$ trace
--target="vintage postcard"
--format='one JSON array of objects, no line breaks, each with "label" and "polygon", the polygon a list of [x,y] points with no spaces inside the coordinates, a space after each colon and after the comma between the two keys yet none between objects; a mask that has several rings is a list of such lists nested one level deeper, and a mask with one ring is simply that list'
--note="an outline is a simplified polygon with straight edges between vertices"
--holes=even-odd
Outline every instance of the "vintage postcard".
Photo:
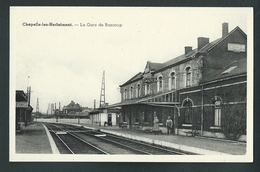
[{"label": "vintage postcard", "polygon": [[10,146],[10,161],[15,162],[73,162],[215,162],[253,162],[253,8],[187,8],[165,7],[26,7],[11,6],[10,11]]}]

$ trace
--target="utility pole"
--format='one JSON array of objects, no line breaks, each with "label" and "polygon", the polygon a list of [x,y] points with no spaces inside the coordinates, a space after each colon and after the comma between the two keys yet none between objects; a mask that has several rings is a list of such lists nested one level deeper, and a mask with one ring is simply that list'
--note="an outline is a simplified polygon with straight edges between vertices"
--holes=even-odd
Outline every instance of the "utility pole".
[{"label": "utility pole", "polygon": [[60,111],[61,103],[59,101],[59,111],[58,115],[60,115]]},{"label": "utility pole", "polygon": [[36,112],[36,121],[37,123],[37,119],[39,111],[39,101],[37,97],[37,101]]},{"label": "utility pole", "polygon": [[94,111],[96,108],[96,100],[94,98]]},{"label": "utility pole", "polygon": [[101,88],[100,99],[100,103],[99,107],[101,108],[102,104],[105,105],[105,71],[103,71],[102,83]]}]

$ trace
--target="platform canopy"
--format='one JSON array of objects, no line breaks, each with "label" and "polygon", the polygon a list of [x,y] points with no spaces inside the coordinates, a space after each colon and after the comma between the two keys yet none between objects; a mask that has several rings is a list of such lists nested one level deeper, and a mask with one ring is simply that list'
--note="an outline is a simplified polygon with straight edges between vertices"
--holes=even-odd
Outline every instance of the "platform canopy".
[{"label": "platform canopy", "polygon": [[143,102],[141,102],[138,100],[133,101],[135,100],[131,101],[129,101],[117,103],[112,105],[108,106],[108,108],[121,107],[121,106],[134,105],[146,105],[155,106],[170,107],[176,107],[174,106],[181,104],[178,102],[147,102],[149,101]]}]

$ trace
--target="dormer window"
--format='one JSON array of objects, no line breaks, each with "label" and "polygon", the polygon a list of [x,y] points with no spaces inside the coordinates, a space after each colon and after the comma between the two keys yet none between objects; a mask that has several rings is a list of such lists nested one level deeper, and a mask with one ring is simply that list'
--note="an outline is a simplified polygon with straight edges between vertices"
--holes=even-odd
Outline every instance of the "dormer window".
[{"label": "dormer window", "polygon": [[233,66],[231,67],[223,72],[222,71],[222,75],[228,74],[229,73],[237,67],[238,66]]}]

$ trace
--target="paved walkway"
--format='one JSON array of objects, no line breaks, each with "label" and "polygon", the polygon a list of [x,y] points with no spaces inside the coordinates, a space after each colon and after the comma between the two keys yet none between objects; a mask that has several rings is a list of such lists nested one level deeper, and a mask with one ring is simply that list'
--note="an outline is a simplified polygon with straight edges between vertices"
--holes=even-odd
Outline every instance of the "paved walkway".
[{"label": "paved walkway", "polygon": [[[160,135],[155,135],[151,133],[145,133],[139,130],[122,129],[117,126],[113,127],[107,127],[91,125],[84,124],[83,126],[95,129],[99,129],[106,132],[115,134],[147,142],[168,146],[185,151],[191,151],[196,153],[205,154],[223,154],[242,155],[246,154],[246,143],[218,140],[213,140],[208,138],[196,137],[183,136],[175,135],[168,135],[164,134]],[[53,153],[51,148],[49,138],[48,140],[47,134],[42,124],[38,123],[34,123],[24,129],[23,133],[19,134],[16,134],[16,153]],[[78,125],[77,123],[73,125]]]},{"label": "paved walkway", "polygon": [[49,140],[47,136],[47,134],[42,124],[40,123],[33,123],[28,126],[23,128],[22,132],[18,133],[16,133],[16,153],[35,154],[51,154],[52,152]]}]

